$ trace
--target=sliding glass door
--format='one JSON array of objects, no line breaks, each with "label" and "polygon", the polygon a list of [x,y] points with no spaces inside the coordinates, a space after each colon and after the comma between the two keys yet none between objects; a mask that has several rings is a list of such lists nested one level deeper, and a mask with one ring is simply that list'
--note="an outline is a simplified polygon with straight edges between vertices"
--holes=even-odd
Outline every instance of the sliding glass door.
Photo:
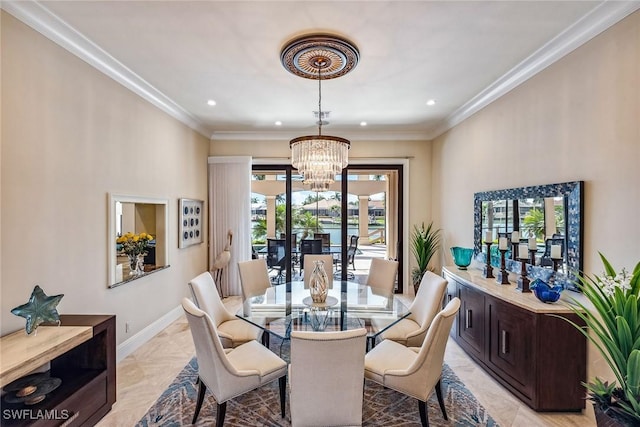
[{"label": "sliding glass door", "polygon": [[[253,165],[251,186],[252,190],[252,241],[254,256],[266,258],[273,282],[298,280],[301,272],[300,257],[300,243],[302,239],[323,238],[323,251],[333,254],[336,278],[365,282],[371,260],[376,257],[396,259],[402,263],[402,209],[402,166],[351,165],[335,178],[335,182],[324,192],[311,192],[302,182],[302,177],[289,165]],[[402,292],[402,268],[399,268],[397,291]]]},{"label": "sliding glass door", "polygon": [[403,292],[403,219],[403,165],[369,165],[349,165],[346,170],[347,179],[346,192],[349,201],[348,216],[349,229],[356,228],[358,238],[358,249],[356,257],[358,270],[368,271],[371,259],[375,258],[396,259],[399,263],[396,292]]}]

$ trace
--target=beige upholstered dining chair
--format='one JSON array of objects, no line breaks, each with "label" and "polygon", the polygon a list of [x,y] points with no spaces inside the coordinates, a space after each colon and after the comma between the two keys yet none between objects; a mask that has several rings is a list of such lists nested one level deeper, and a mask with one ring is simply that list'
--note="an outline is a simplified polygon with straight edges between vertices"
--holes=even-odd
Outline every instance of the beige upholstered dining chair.
[{"label": "beige upholstered dining chair", "polygon": [[249,341],[256,340],[263,334],[261,329],[243,320],[238,318],[227,310],[220,298],[213,279],[209,272],[203,272],[188,283],[195,303],[198,307],[210,316],[215,325],[223,347],[228,348],[234,348]]},{"label": "beige upholstered dining chair", "polygon": [[378,289],[379,293],[391,293],[394,287],[398,268],[398,261],[379,258],[372,258],[368,277],[367,278],[366,284],[374,288]]},{"label": "beige upholstered dining chair", "polygon": [[230,350],[225,350],[218,338],[219,334],[213,321],[204,311],[199,309],[188,299],[184,297],[182,305],[188,320],[195,347],[198,364],[198,396],[192,424],[196,422],[203,402],[206,390],[210,391],[217,403],[216,426],[221,427],[224,422],[227,401],[279,378],[280,394],[281,416],[285,416],[286,379],[287,369],[286,362],[255,341],[251,341]]},{"label": "beige upholstered dining chair", "polygon": [[291,360],[289,371],[291,422],[293,427],[303,426],[307,427],[322,426],[360,426],[362,422],[363,391],[366,330],[361,328],[347,331],[325,332],[292,331],[291,336]]},{"label": "beige upholstered dining chair", "polygon": [[434,387],[445,420],[448,420],[442,395],[440,383],[445,349],[453,322],[460,306],[460,300],[456,297],[451,300],[442,311],[436,315],[420,348],[406,347],[394,341],[385,340],[365,355],[365,377],[384,386],[417,399],[422,426],[428,426],[428,418],[426,402]]},{"label": "beige upholstered dining chair", "polygon": [[333,288],[333,256],[329,254],[325,255],[320,255],[308,254],[305,255],[303,268],[304,272],[303,276],[304,284],[304,288],[309,288],[309,281],[312,273],[314,269],[314,262],[320,260],[324,261],[324,268],[327,275],[328,281],[328,288]]},{"label": "beige upholstered dining chair", "polygon": [[[385,331],[380,336],[381,339],[386,339],[395,341],[403,345],[411,347],[417,347],[421,346],[432,321],[442,306],[448,283],[446,279],[428,271],[423,275],[417,295],[408,310],[411,314],[398,322]],[[372,322],[375,329],[382,329],[373,318]]]},{"label": "beige upholstered dining chair", "polygon": [[264,294],[266,290],[272,286],[269,276],[267,264],[264,259],[257,259],[253,260],[243,261],[238,263],[243,299],[245,301],[250,298]]}]

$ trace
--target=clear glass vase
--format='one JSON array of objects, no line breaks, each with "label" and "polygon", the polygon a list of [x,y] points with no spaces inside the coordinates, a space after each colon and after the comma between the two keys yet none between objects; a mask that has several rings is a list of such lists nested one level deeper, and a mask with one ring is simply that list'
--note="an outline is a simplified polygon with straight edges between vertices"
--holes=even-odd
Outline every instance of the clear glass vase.
[{"label": "clear glass vase", "polygon": [[130,267],[130,276],[141,276],[144,272],[144,254],[140,254],[136,255],[132,254],[128,254],[129,261]]},{"label": "clear glass vase", "polygon": [[310,293],[312,299],[314,303],[322,303],[326,302],[327,295],[328,291],[328,277],[325,270],[324,265],[324,261],[320,260],[314,262],[314,269],[311,274],[309,283]]}]

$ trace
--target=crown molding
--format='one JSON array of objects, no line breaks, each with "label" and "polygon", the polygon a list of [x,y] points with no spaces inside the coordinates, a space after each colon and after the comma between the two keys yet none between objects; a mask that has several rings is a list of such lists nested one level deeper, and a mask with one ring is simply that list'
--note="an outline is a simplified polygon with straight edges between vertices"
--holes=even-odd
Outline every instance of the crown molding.
[{"label": "crown molding", "polygon": [[[338,132],[332,132],[351,141],[428,141],[426,132],[412,131],[340,131]],[[215,131],[210,136],[211,140],[230,140],[263,141],[288,141],[299,136],[306,132],[284,131],[262,132],[254,131]]]},{"label": "crown molding", "polygon": [[605,1],[597,6],[575,23],[559,34],[494,82],[443,120],[428,133],[428,139],[434,139],[463,121],[557,61],[640,8],[640,1]]},{"label": "crown molding", "polygon": [[51,12],[41,4],[35,1],[5,1],[0,2],[1,8],[16,18],[119,83],[171,116],[205,137],[209,137],[211,131],[186,110],[83,35]]},{"label": "crown molding", "polygon": [[[409,140],[424,141],[433,139],[452,128],[569,53],[640,8],[640,0],[632,1],[605,1],[597,6],[575,23],[543,46],[448,116],[443,121],[426,132],[395,132],[389,131],[341,132],[341,136],[358,141]],[[275,132],[254,132],[212,131],[190,113],[87,38],[36,1],[5,0],[0,2],[0,7],[27,25],[121,84],[152,104],[200,134],[213,140],[288,140],[300,135],[291,133]]]}]

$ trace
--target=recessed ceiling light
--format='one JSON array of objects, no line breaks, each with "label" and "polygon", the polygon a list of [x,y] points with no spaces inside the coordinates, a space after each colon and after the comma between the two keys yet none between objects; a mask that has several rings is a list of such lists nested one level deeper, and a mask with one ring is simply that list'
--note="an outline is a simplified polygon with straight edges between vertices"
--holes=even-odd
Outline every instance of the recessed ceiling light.
[{"label": "recessed ceiling light", "polygon": [[281,126],[282,124],[282,122],[280,121],[276,121],[275,124],[277,126]]},{"label": "recessed ceiling light", "polygon": [[367,126],[367,122],[366,121],[362,121],[361,123],[360,121],[360,126]]},{"label": "recessed ceiling light", "polygon": [[216,105],[216,101],[211,99],[207,101],[207,104],[210,106],[214,106]]},{"label": "recessed ceiling light", "polygon": [[437,102],[433,99],[431,99],[426,102],[426,105],[431,106],[435,105],[436,103]]}]

